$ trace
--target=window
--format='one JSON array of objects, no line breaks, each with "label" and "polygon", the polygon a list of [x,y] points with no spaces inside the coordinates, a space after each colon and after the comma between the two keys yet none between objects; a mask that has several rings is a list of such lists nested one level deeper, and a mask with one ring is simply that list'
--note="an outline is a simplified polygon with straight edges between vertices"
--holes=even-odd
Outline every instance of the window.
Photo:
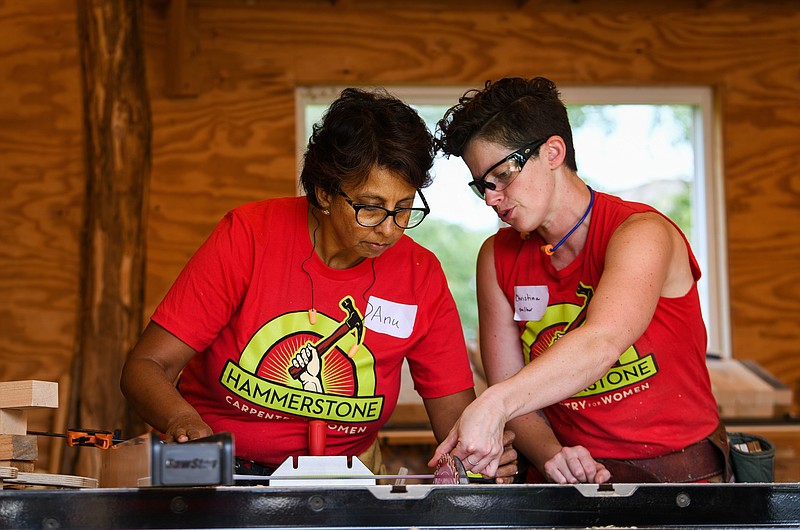
[{"label": "window", "polygon": [[[723,188],[720,174],[713,166],[715,145],[712,130],[712,93],[707,87],[633,88],[561,87],[562,98],[567,104],[573,131],[579,175],[595,189],[650,204],[669,216],[682,228],[691,242],[703,273],[699,286],[703,311],[709,334],[709,351],[727,357],[731,355],[729,325]],[[463,162],[455,156],[448,159],[438,157],[434,166],[434,184],[424,192],[433,211],[423,224],[407,233],[416,240],[434,251],[442,262],[460,313],[467,341],[475,340],[477,329],[477,311],[475,299],[475,257],[482,242],[499,227],[497,216],[470,191],[466,184],[472,178]],[[440,116],[470,87],[385,87],[391,92],[415,107],[432,130]],[[342,87],[304,87],[297,90],[297,149],[300,162],[313,124],[319,120],[330,102],[338,96]]]}]

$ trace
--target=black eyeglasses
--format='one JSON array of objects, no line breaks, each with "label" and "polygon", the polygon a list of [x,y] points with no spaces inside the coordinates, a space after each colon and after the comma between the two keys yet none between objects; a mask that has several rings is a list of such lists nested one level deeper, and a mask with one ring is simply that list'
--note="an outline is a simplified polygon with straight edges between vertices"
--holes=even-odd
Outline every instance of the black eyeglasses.
[{"label": "black eyeglasses", "polygon": [[364,227],[374,227],[380,225],[387,217],[391,216],[394,222],[399,228],[404,229],[414,228],[419,225],[430,212],[430,208],[422,192],[418,190],[417,192],[422,200],[424,208],[397,208],[393,210],[389,210],[380,206],[354,203],[344,192],[338,192],[355,211],[356,220],[358,224]]},{"label": "black eyeglasses", "polygon": [[523,166],[531,156],[533,156],[540,146],[546,142],[549,137],[528,144],[510,154],[487,170],[480,178],[470,181],[468,184],[475,194],[483,200],[485,200],[486,190],[501,191],[510,185],[522,170]]}]

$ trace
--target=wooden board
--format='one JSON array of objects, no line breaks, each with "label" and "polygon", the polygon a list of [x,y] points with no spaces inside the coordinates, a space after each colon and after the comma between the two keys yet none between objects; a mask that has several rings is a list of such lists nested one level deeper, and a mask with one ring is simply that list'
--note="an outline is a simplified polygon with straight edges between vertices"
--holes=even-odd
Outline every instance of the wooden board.
[{"label": "wooden board", "polygon": [[86,477],[70,475],[63,475],[40,473],[32,473],[18,472],[16,478],[3,479],[4,482],[12,484],[61,487],[82,488],[96,488],[99,480]]},{"label": "wooden board", "polygon": [[27,432],[27,427],[28,419],[27,410],[23,409],[0,409],[0,433],[12,435],[25,435]]},{"label": "wooden board", "polygon": [[5,468],[14,468],[18,472],[35,472],[35,462],[31,461],[15,460],[0,460],[0,469]]},{"label": "wooden board", "polygon": [[0,437],[0,460],[22,460],[35,461],[38,456],[38,440],[36,436],[9,434],[2,434]]},{"label": "wooden board", "polygon": [[723,418],[747,417],[752,418],[768,418],[773,416],[776,408],[777,396],[775,388],[765,381],[739,361],[731,360],[709,359],[707,363],[712,386],[712,390],[717,401],[720,414]]},{"label": "wooden board", "polygon": [[58,408],[58,384],[54,382],[31,380],[13,381],[0,383],[0,409],[6,409],[35,408],[39,407],[50,408]]}]

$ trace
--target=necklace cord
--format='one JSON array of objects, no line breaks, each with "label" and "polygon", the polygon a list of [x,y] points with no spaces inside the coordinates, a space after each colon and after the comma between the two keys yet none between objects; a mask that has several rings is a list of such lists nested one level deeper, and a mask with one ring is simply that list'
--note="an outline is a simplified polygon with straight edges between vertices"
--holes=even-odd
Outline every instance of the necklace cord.
[{"label": "necklace cord", "polygon": [[582,217],[580,219],[573,227],[555,246],[547,244],[541,247],[542,251],[549,256],[553,255],[556,250],[565,243],[568,239],[584,221],[592,209],[594,200],[594,191],[591,187],[586,185],[590,192],[590,201],[588,206]]},{"label": "necklace cord", "polygon": [[314,303],[315,302],[314,295],[314,284],[312,276],[305,267],[306,263],[312,258],[316,247],[316,234],[321,224],[316,214],[316,209],[312,207],[311,213],[317,223],[312,233],[312,247],[311,252],[301,263],[301,268],[308,277],[310,282],[311,290],[311,303],[309,311],[309,319],[312,325],[315,324],[316,318],[316,311]]},{"label": "necklace cord", "polygon": [[[316,234],[321,224],[319,219],[316,215],[316,209],[312,208],[312,215],[316,221],[316,225],[312,233],[312,249],[310,254],[301,263],[301,268],[306,275],[308,276],[311,288],[311,305],[309,311],[309,318],[312,325],[316,323],[316,315],[314,289],[314,279],[306,268],[306,264],[313,256],[316,246]],[[375,259],[371,259],[372,281],[362,294],[362,298],[368,306],[367,294],[374,285],[376,281]]]}]

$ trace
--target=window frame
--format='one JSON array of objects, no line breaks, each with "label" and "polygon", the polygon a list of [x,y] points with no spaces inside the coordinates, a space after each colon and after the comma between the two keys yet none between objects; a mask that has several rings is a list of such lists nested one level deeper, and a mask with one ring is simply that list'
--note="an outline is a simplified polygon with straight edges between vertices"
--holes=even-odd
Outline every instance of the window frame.
[{"label": "window frame", "polygon": [[[727,258],[726,216],[723,175],[721,165],[721,145],[718,122],[715,118],[714,94],[711,86],[559,86],[562,98],[566,105],[613,105],[636,104],[659,105],[692,105],[700,109],[693,115],[695,174],[704,176],[695,180],[692,187],[692,232],[693,249],[704,249],[698,259],[704,276],[698,284],[708,335],[708,352],[727,358],[732,357],[730,323]],[[299,175],[308,138],[305,129],[305,107],[310,104],[326,104],[334,100],[346,86],[342,85],[297,86],[295,93],[296,128],[297,194],[303,194],[299,181]],[[464,92],[475,87],[463,86],[384,86],[386,90],[412,105],[453,105]],[[366,90],[375,85],[357,85]]]}]

